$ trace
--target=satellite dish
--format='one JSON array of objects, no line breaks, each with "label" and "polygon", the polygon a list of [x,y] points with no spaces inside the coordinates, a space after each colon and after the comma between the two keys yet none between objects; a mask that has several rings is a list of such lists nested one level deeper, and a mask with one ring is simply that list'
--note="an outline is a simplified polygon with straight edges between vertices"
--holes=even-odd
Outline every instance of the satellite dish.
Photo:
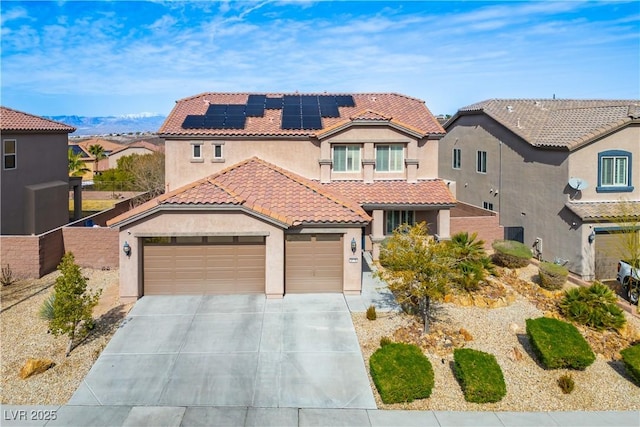
[{"label": "satellite dish", "polygon": [[568,184],[570,187],[578,191],[584,190],[584,189],[588,188],[588,183],[584,180],[580,178],[573,177],[569,179]]}]

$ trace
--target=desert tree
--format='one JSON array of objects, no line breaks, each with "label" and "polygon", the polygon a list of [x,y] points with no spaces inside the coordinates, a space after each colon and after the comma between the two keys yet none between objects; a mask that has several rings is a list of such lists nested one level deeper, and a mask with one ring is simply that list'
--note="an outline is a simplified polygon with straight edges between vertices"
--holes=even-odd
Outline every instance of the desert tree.
[{"label": "desert tree", "polygon": [[81,176],[90,171],[85,165],[85,164],[81,159],[81,153],[74,153],[70,147],[68,150],[68,172],[70,176]]},{"label": "desert tree", "polygon": [[89,152],[94,158],[95,165],[94,170],[94,174],[98,174],[98,165],[100,160],[107,158],[107,156],[103,147],[99,144],[93,144],[88,147]]},{"label": "desert tree", "polygon": [[402,306],[417,308],[418,312],[422,318],[424,327],[423,332],[428,334],[430,327],[430,320],[432,309],[432,302],[442,300],[449,289],[449,284],[454,276],[455,261],[451,254],[450,246],[436,242],[428,233],[428,226],[423,222],[412,226],[406,224],[399,226],[381,249],[380,259],[384,261],[384,267],[375,272],[376,276],[387,282],[389,288]]},{"label": "desert tree", "polygon": [[53,295],[50,301],[51,306],[49,322],[49,330],[55,336],[66,335],[69,339],[66,353],[67,357],[74,347],[74,342],[78,335],[82,336],[86,334],[93,323],[92,313],[99,300],[101,290],[92,292],[87,289],[87,278],[83,276],[79,266],[75,262],[75,258],[71,252],[67,252],[63,257],[58,267],[60,274],[56,279]]}]

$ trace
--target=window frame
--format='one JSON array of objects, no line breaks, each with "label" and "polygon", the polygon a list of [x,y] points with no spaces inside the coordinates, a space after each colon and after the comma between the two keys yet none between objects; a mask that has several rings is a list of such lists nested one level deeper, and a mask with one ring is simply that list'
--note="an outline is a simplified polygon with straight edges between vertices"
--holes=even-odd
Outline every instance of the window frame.
[{"label": "window frame", "polygon": [[[212,152],[213,156],[211,161],[215,163],[222,163],[225,161],[224,154],[224,147],[225,143],[220,141],[215,141],[217,142],[212,142]],[[217,153],[218,149],[219,151],[219,156]]]},{"label": "window frame", "polygon": [[[399,225],[406,224],[412,226],[416,224],[416,218],[415,211],[411,210],[391,210],[389,211],[385,211],[384,220],[385,224],[384,225],[385,235],[391,235]],[[392,217],[397,215],[397,218]]]},{"label": "window frame", "polygon": [[[609,150],[598,153],[598,171],[596,192],[631,192],[635,189],[632,183],[632,153],[624,150]],[[616,179],[621,174],[616,172],[617,160],[623,160],[624,158],[626,170],[623,174],[626,183],[620,184],[615,183]],[[607,159],[613,159],[612,169],[611,167],[612,178],[611,183],[604,183],[603,175],[605,171],[604,162]]]},{"label": "window frame", "polygon": [[[333,172],[346,173],[361,172],[361,144],[336,144],[332,146],[332,158]],[[344,169],[338,169],[337,167],[338,165],[336,161],[336,149],[344,147]],[[353,157],[351,158],[352,164],[353,169],[349,169],[349,154],[354,154],[352,153],[357,153],[357,158]]]},{"label": "window frame", "polygon": [[476,172],[479,173],[486,174],[487,172],[487,157],[488,159],[487,151],[477,150],[476,153]]},{"label": "window frame", "polygon": [[[13,170],[17,169],[17,139],[13,138],[2,139],[2,162],[3,170]],[[13,152],[7,154],[7,142],[13,142]],[[7,159],[13,158],[13,167],[7,167]]]},{"label": "window frame", "polygon": [[452,153],[452,169],[456,169],[457,170],[461,169],[461,148],[453,148]]},{"label": "window frame", "polygon": [[489,202],[483,201],[483,209],[491,211],[494,211],[494,207],[492,202]]},{"label": "window frame", "polygon": [[[204,162],[203,143],[201,142],[191,142],[191,162],[193,163],[197,163]],[[198,153],[196,153],[196,150],[198,150]],[[198,154],[197,156],[195,155]]]},{"label": "window frame", "polygon": [[[386,143],[382,144],[375,144],[375,168],[377,172],[385,172],[393,173],[402,172],[404,169],[404,164],[405,152],[403,144],[393,144]],[[387,164],[385,169],[379,162],[382,158],[378,155],[379,153],[379,148],[381,152],[383,147],[386,147],[387,156],[386,160]],[[398,153],[398,151],[394,151],[393,148],[397,149],[399,147],[400,158],[399,160],[396,158],[392,159],[392,153]],[[391,168],[393,162],[397,168],[395,169]]]}]

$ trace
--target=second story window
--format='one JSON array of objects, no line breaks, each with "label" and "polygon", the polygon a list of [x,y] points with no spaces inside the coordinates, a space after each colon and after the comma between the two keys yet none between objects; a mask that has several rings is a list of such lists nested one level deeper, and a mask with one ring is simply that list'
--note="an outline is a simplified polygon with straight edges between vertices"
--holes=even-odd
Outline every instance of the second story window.
[{"label": "second story window", "polygon": [[487,173],[487,152],[485,151],[477,151],[477,167],[476,169],[478,173]]},{"label": "second story window", "polygon": [[597,192],[624,192],[633,191],[631,180],[631,153],[620,150],[611,150],[599,153],[598,178],[598,185],[596,189]]},{"label": "second story window", "polygon": [[361,162],[360,157],[360,145],[333,145],[333,170],[337,172],[356,172],[360,171],[360,166]]},{"label": "second story window", "polygon": [[3,158],[3,167],[5,170],[16,169],[17,167],[17,141],[14,139],[7,139],[3,141],[3,152],[2,150]]},{"label": "second story window", "polygon": [[394,145],[376,145],[376,162],[375,166],[377,171],[386,172],[397,172],[402,171],[404,167],[403,162],[403,154],[404,150],[403,145],[396,144]]},{"label": "second story window", "polygon": [[453,149],[452,158],[452,168],[455,169],[460,169],[461,167],[461,149],[459,148],[455,148]]},{"label": "second story window", "polygon": [[202,162],[204,161],[202,149],[202,143],[197,143],[193,142],[195,143],[191,143],[192,152],[191,161],[194,162]]},{"label": "second story window", "polygon": [[212,162],[217,163],[224,163],[224,142],[217,141],[213,143],[212,142],[213,155]]}]

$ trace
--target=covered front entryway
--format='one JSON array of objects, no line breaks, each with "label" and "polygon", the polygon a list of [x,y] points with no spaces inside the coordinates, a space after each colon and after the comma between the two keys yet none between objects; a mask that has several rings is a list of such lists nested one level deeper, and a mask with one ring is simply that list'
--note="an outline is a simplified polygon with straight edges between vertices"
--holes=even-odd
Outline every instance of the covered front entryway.
[{"label": "covered front entryway", "polygon": [[261,236],[196,236],[192,237],[143,238],[143,295],[195,294],[248,294],[265,292],[265,238]]},{"label": "covered front entryway", "polygon": [[285,293],[308,293],[331,292],[343,292],[343,243],[341,234],[291,234],[286,236],[285,255],[286,270],[285,275]]}]

